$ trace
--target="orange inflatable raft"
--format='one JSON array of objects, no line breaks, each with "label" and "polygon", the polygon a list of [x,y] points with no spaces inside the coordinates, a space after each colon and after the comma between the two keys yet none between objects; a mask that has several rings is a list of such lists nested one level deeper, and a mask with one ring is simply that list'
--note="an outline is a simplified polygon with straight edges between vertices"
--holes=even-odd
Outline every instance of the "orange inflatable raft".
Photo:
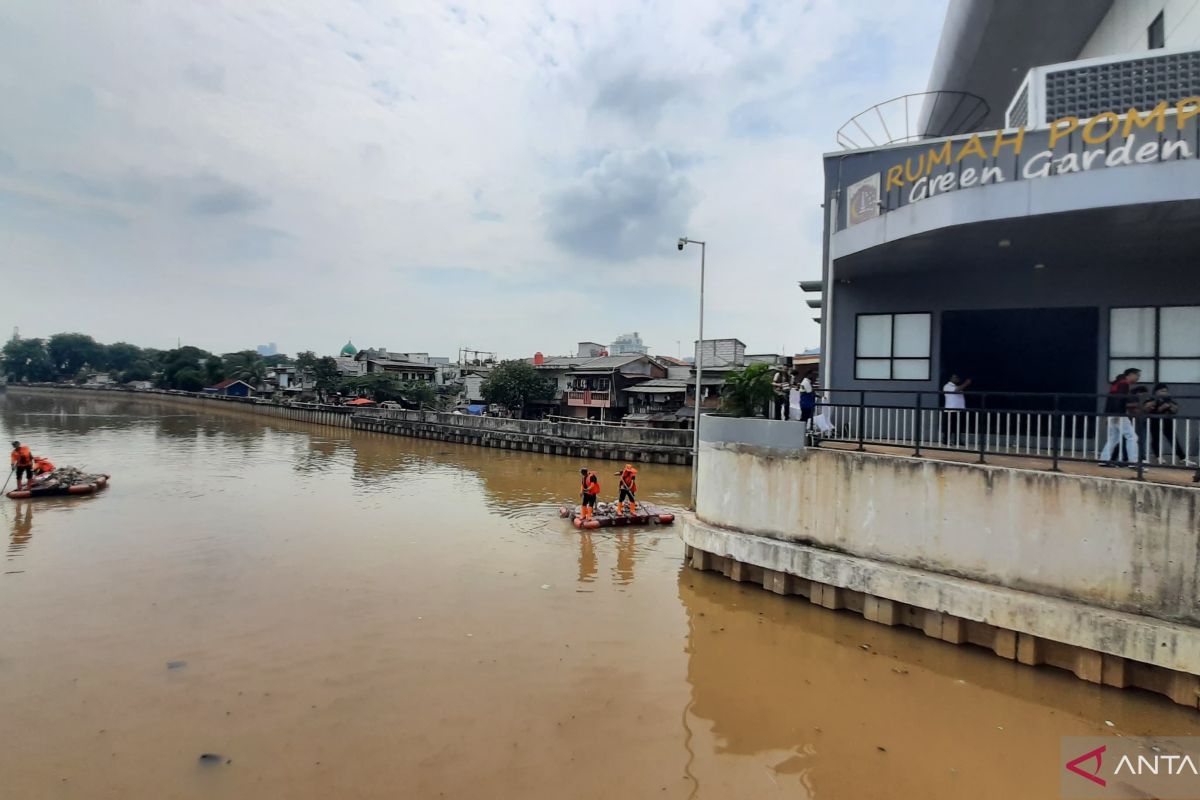
[{"label": "orange inflatable raft", "polygon": [[674,520],[674,514],[662,510],[646,504],[639,504],[637,514],[622,514],[617,511],[614,504],[601,503],[592,517],[586,520],[582,517],[578,506],[574,507],[563,506],[559,510],[560,517],[571,519],[574,526],[580,529],[597,529],[605,527],[645,525],[671,524]]}]

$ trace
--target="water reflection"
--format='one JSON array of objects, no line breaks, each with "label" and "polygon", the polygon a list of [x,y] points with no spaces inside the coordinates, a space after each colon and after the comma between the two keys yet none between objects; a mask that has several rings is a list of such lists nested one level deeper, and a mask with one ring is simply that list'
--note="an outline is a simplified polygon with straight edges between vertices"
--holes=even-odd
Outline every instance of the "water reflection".
[{"label": "water reflection", "polygon": [[12,531],[7,551],[7,556],[10,561],[20,556],[25,549],[32,536],[33,520],[33,502],[27,500],[15,502],[11,525]]},{"label": "water reflection", "polygon": [[578,562],[579,566],[578,575],[578,583],[591,583],[595,581],[598,569],[594,543],[591,531],[583,530],[578,535],[580,552]]},{"label": "water reflection", "polygon": [[636,535],[634,531],[623,531],[616,534],[617,557],[613,572],[615,584],[623,586],[632,583],[634,578],[634,565],[636,558]]}]

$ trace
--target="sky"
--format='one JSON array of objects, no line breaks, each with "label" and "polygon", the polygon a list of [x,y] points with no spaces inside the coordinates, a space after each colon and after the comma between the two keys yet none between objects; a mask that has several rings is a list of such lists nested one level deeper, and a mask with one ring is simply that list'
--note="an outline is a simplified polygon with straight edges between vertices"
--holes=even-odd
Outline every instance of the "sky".
[{"label": "sky", "polygon": [[343,344],[454,356],[464,346],[512,357],[571,353],[577,341],[610,342],[617,334],[637,330],[654,354],[685,355],[697,334],[699,249],[676,249],[678,236],[707,241],[705,337],[739,337],[751,352],[797,352],[819,341],[797,280],[820,278],[822,154],[836,150],[835,131],[847,119],[877,102],[926,87],[946,0],[500,2],[140,1],[13,0],[0,6],[0,270],[4,287],[0,329],[31,337],[69,330],[160,349],[181,341],[222,353],[276,341],[281,351],[334,354]]}]

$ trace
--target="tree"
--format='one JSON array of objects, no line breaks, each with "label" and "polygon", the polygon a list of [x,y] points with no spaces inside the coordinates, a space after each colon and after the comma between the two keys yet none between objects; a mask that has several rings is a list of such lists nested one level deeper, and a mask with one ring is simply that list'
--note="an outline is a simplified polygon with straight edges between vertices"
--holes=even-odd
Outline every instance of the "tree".
[{"label": "tree", "polygon": [[317,360],[311,369],[317,393],[324,400],[329,393],[336,391],[341,381],[341,373],[335,359],[331,357],[323,357]]},{"label": "tree", "polygon": [[256,387],[260,385],[265,377],[267,366],[262,357],[256,351],[250,350],[236,352],[223,355],[226,366],[226,378],[242,380],[251,385]]},{"label": "tree", "polygon": [[542,375],[530,364],[524,361],[504,361],[495,367],[481,385],[481,393],[484,400],[490,404],[502,405],[522,417],[527,403],[552,400],[555,392],[555,383],[550,379]]},{"label": "tree", "polygon": [[174,388],[184,391],[194,392],[198,392],[202,391],[205,385],[204,380],[204,375],[198,367],[187,367],[177,372],[174,377]]},{"label": "tree", "polygon": [[144,358],[142,350],[134,345],[122,342],[118,342],[105,347],[105,362],[109,370],[120,373],[130,369],[135,363]]},{"label": "tree", "polygon": [[369,397],[377,402],[392,400],[399,400],[401,396],[401,381],[394,373],[380,372],[374,372],[348,379],[344,385],[349,392]]},{"label": "tree", "polygon": [[160,353],[161,372],[158,379],[158,384],[163,388],[196,391],[200,389],[184,389],[179,380],[181,373],[187,373],[185,382],[189,385],[193,385],[198,380],[202,389],[204,374],[200,364],[201,359],[207,359],[212,355],[201,349],[190,345]]},{"label": "tree", "polygon": [[4,372],[10,380],[36,382],[53,380],[56,376],[53,365],[44,343],[41,339],[12,339],[3,346]]},{"label": "tree", "polygon": [[410,405],[420,408],[432,407],[436,402],[437,394],[431,382],[424,380],[412,380],[401,384],[400,393],[403,399]]},{"label": "tree", "polygon": [[128,383],[134,381],[150,381],[154,376],[154,370],[150,361],[143,359],[135,362],[119,374],[121,383]]},{"label": "tree", "polygon": [[726,378],[722,391],[722,410],[737,416],[748,417],[756,416],[772,401],[774,394],[770,365],[760,363],[748,366],[744,369],[730,373]]},{"label": "tree", "polygon": [[102,369],[105,365],[105,348],[88,335],[77,333],[59,333],[51,336],[47,345],[47,349],[57,377],[73,377],[82,369],[89,366],[95,369]]},{"label": "tree", "polygon": [[305,378],[311,378],[312,376],[318,359],[313,351],[303,351],[298,353],[295,361],[299,378],[303,384]]},{"label": "tree", "polygon": [[219,383],[225,379],[226,375],[226,366],[222,358],[216,355],[212,355],[205,360],[204,367],[207,385],[211,386]]}]

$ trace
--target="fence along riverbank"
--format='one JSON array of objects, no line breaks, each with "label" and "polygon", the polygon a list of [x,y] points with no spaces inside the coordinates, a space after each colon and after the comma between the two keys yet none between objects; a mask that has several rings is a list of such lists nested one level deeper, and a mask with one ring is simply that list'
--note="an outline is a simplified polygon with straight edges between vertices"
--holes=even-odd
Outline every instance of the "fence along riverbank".
[{"label": "fence along riverbank", "polygon": [[357,430],[498,448],[586,458],[684,465],[692,464],[692,432],[688,430],[609,426],[553,421],[516,420],[439,412],[374,409],[357,409],[313,403],[283,405],[208,394],[157,390],[95,389],[74,386],[9,386],[11,392],[55,393],[140,399],[182,404]]}]

